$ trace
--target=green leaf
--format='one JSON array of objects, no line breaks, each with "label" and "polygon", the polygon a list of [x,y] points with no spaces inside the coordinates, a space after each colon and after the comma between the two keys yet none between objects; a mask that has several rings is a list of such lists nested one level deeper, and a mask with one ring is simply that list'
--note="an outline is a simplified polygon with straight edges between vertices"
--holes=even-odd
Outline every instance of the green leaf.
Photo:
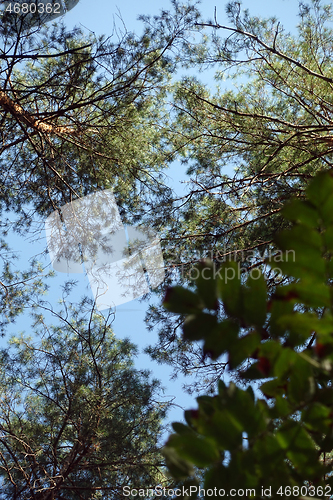
[{"label": "green leaf", "polygon": [[218,449],[213,441],[207,438],[194,435],[182,434],[183,435],[174,434],[169,437],[169,439],[166,446],[174,448],[180,457],[199,467],[203,467],[208,466],[220,459],[220,454]]},{"label": "green leaf", "polygon": [[[330,196],[328,196],[326,200],[321,204],[319,209],[324,223],[327,226],[333,222],[333,193],[331,192]],[[330,175],[330,183],[332,186],[332,178]]]},{"label": "green leaf", "polygon": [[184,314],[195,314],[201,311],[205,307],[201,299],[198,295],[191,291],[185,288],[178,286],[174,286],[176,287],[168,288],[163,302],[164,307],[170,311],[175,313]]},{"label": "green leaf", "polygon": [[226,408],[222,411],[215,411],[213,415],[209,420],[205,431],[210,437],[215,439],[217,443],[222,449],[231,450],[241,445],[242,441],[242,436],[244,429],[243,423],[233,414]]},{"label": "green leaf", "polygon": [[326,406],[315,401],[312,405],[304,409],[302,413],[302,419],[305,423],[308,429],[322,433],[329,433],[332,425],[332,415],[331,409]]},{"label": "green leaf", "polygon": [[291,295],[286,294],[282,295],[276,295],[269,305],[270,315],[269,329],[270,335],[274,338],[276,338],[284,335],[285,329],[281,322],[281,318],[286,315],[293,313],[294,307],[293,303],[295,300],[295,292],[290,294]]},{"label": "green leaf", "polygon": [[274,379],[263,383],[260,387],[261,392],[267,397],[271,398],[275,398],[278,396],[285,394],[286,390],[286,386],[278,379],[276,378]]},{"label": "green leaf", "polygon": [[294,199],[283,207],[282,213],[286,218],[297,223],[301,223],[310,228],[317,228],[319,224],[320,220],[320,215],[314,206],[307,200]]},{"label": "green leaf", "polygon": [[199,314],[187,316],[182,328],[184,337],[187,340],[200,340],[205,338],[212,334],[217,326],[217,317],[210,314],[204,313],[199,313]]},{"label": "green leaf", "polygon": [[310,437],[308,433],[302,425],[303,424],[290,420],[276,433],[276,438],[282,448],[286,450],[286,455],[300,474],[307,480],[306,476],[310,471],[311,475],[318,473],[323,472],[323,467],[318,463],[317,456],[317,452],[314,441]]},{"label": "green leaf", "polygon": [[[276,297],[277,301],[289,302],[291,304],[297,304],[295,303],[304,304],[313,307],[329,307],[331,303],[331,298],[330,289],[326,284],[319,281],[315,278],[307,277],[302,276],[301,282],[279,287],[276,292]],[[272,311],[272,315],[274,308],[278,307],[278,310],[282,310],[283,307],[290,312],[293,310],[293,307],[284,306],[280,304],[273,303]],[[278,319],[277,316],[275,325],[277,327]],[[276,315],[278,315],[278,311],[274,311]]]},{"label": "green leaf", "polygon": [[275,398],[275,406],[270,408],[270,412],[273,418],[283,418],[288,417],[291,413],[292,415],[292,407],[290,401],[286,400],[288,399],[282,395],[277,394]]},{"label": "green leaf", "polygon": [[193,431],[189,426],[179,422],[173,422],[172,425],[174,431],[179,434],[193,434]]},{"label": "green leaf", "polygon": [[239,330],[239,325],[235,321],[230,319],[226,319],[218,324],[205,338],[203,350],[204,355],[210,356],[214,360],[216,359],[224,353],[228,351],[230,347],[237,341]]},{"label": "green leaf", "polygon": [[267,308],[266,300],[267,301],[266,283],[263,276],[260,272],[257,280],[250,275],[247,281],[246,285],[243,289],[243,294],[244,318],[246,323],[254,326],[260,330],[263,326],[266,320]]},{"label": "green leaf", "polygon": [[333,251],[333,224],[326,228],[326,229],[322,234],[322,239],[325,246],[326,247],[325,250],[330,252],[331,254]]},{"label": "green leaf", "polygon": [[217,310],[218,306],[217,286],[215,278],[215,265],[211,260],[207,259],[206,260],[199,262],[195,267],[193,271],[198,277],[194,280],[197,288],[197,292],[204,304],[207,309]]},{"label": "green leaf", "polygon": [[290,369],[295,365],[297,357],[297,353],[296,353],[291,349],[285,347],[281,352],[274,366],[274,375],[281,379],[282,379],[289,375]]},{"label": "green leaf", "polygon": [[166,464],[170,472],[174,478],[179,479],[183,479],[193,474],[194,470],[192,464],[188,461],[181,458],[174,447],[168,444],[163,448],[162,452],[166,460]]},{"label": "green leaf", "polygon": [[219,464],[212,467],[206,471],[205,478],[204,487],[206,490],[210,489],[214,490],[215,486],[219,490],[225,490],[228,484],[228,480],[230,476],[230,472],[227,466],[226,468],[223,464]]},{"label": "green leaf", "polygon": [[308,277],[306,278],[303,276],[301,283],[295,284],[293,288],[295,292],[298,296],[297,302],[302,303],[311,307],[317,308],[318,307],[330,307],[332,302],[331,297],[331,293],[330,289],[325,282],[321,283]]},{"label": "green leaf", "polygon": [[246,335],[238,339],[229,349],[229,356],[228,360],[230,369],[234,369],[242,363],[246,359],[250,357],[256,350],[260,344],[260,337],[257,333],[253,332]]},{"label": "green leaf", "polygon": [[314,386],[312,378],[313,376],[313,369],[312,364],[308,362],[303,356],[289,348],[283,348],[274,365],[274,373],[281,382],[285,381],[287,385],[287,394],[292,402],[300,403],[312,396],[314,390]]},{"label": "green leaf", "polygon": [[276,238],[277,243],[282,250],[289,251],[293,250],[293,258],[288,255],[284,261],[278,262],[278,268],[285,274],[297,278],[301,278],[306,274],[312,276],[317,277],[321,282],[325,280],[326,274],[326,268],[325,261],[322,256],[323,246],[323,242],[321,237],[318,232],[310,229],[305,226],[297,225],[290,230],[281,232]]},{"label": "green leaf", "polygon": [[307,450],[314,450],[314,443],[311,439],[306,431],[302,427],[300,423],[291,420],[285,424],[283,426],[276,434],[276,438],[282,448],[287,449],[300,449],[304,451]]},{"label": "green leaf", "polygon": [[241,284],[239,268],[239,264],[232,262],[228,262],[223,264],[223,265],[219,271],[218,278],[218,290],[219,296],[222,300],[226,313],[232,317],[241,318],[243,311],[243,305]]},{"label": "green leaf", "polygon": [[283,464],[285,455],[279,442],[273,434],[267,433],[262,435],[262,439],[257,439],[254,444],[253,448],[253,452],[256,459],[259,463],[263,464],[267,463],[268,468],[269,467],[276,464]]},{"label": "green leaf", "polygon": [[330,172],[321,172],[315,176],[308,186],[306,190],[307,195],[309,199],[318,209],[320,213],[323,218],[325,224],[329,223],[333,220],[332,201],[331,199],[333,195],[333,179]]},{"label": "green leaf", "polygon": [[291,249],[295,250],[296,255],[295,256],[297,261],[298,256],[296,252],[298,248],[301,255],[306,253],[305,249],[309,250],[310,249],[316,250],[320,252],[322,245],[322,240],[320,235],[318,231],[307,226],[300,224],[296,224],[291,229],[282,231],[276,236],[276,240],[278,244],[280,249],[286,251]]},{"label": "green leaf", "polygon": [[317,316],[313,313],[300,313],[294,312],[293,314],[285,315],[280,317],[279,322],[283,329],[288,332],[287,336],[288,340],[288,346],[294,346],[303,345],[305,341],[309,338],[312,333],[317,330],[318,324],[318,320]]}]

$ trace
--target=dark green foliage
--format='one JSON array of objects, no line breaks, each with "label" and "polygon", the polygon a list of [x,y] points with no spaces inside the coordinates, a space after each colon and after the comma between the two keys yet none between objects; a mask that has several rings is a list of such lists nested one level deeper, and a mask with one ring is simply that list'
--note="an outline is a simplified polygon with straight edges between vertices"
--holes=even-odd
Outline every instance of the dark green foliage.
[{"label": "dark green foliage", "polygon": [[[278,286],[273,296],[267,297],[265,280],[257,272],[244,283],[235,277],[228,280],[216,273],[215,279],[206,280],[213,298],[218,294],[225,319],[219,319],[217,311],[206,312],[212,319],[212,328],[203,328],[202,311],[200,307],[185,320],[184,336],[191,341],[202,340],[204,353],[216,359],[223,354],[228,355],[229,369],[238,369],[244,381],[255,380],[259,385],[260,392],[255,396],[251,387],[244,391],[231,382],[227,387],[221,380],[217,395],[198,397],[198,409],[185,412],[187,426],[174,424],[175,434],[171,435],[166,445],[166,456],[172,473],[175,466],[174,458],[188,460],[188,472],[191,464],[204,470],[204,488],[256,488],[256,498],[264,498],[260,487],[272,488],[272,498],[281,498],[278,492],[279,486],[288,487],[313,486],[333,485],[330,465],[325,462],[325,454],[333,450],[332,430],[333,424],[332,402],[333,398],[333,275],[332,262],[333,242],[330,236],[333,226],[333,174],[320,172],[307,188],[305,201],[294,200],[283,209],[284,216],[292,222],[292,229],[283,231],[276,238],[277,247],[284,252],[285,260],[279,263],[283,273],[294,279],[292,283]],[[183,308],[188,291],[178,288],[177,308]],[[183,466],[178,472],[178,477],[190,476]],[[198,287],[193,293],[199,303],[201,291]],[[295,258],[286,260],[290,250],[295,250]],[[202,456],[197,451],[197,443],[202,444]],[[236,269],[236,265],[230,262],[229,269]],[[172,304],[168,303],[169,310],[173,310]],[[185,326],[191,321],[191,328]],[[299,492],[296,497],[305,496]],[[213,266],[209,261],[208,270]]]},{"label": "dark green foliage", "polygon": [[93,313],[87,317],[74,311],[63,311],[56,326],[50,326],[38,309],[35,318],[34,339],[22,335],[11,338],[11,348],[1,351],[0,388],[0,479],[1,485],[0,498],[9,500],[38,499],[123,499],[123,486],[137,486],[146,487],[166,481],[161,468],[162,460],[156,443],[161,430],[161,420],[165,415],[165,405],[156,402],[157,381],[151,380],[147,372],[134,370],[132,358],[136,351],[134,346],[127,340],[118,342],[104,318]]}]

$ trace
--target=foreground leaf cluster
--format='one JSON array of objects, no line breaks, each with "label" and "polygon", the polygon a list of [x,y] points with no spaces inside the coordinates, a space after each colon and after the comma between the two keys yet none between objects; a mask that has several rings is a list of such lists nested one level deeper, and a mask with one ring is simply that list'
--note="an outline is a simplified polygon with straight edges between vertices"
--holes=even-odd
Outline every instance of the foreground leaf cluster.
[{"label": "foreground leaf cluster", "polygon": [[[225,354],[230,368],[240,370],[244,381],[257,381],[259,390],[256,394],[250,386],[245,391],[232,383],[228,385],[220,381],[217,395],[198,397],[198,408],[185,413],[187,425],[176,423],[165,449],[170,471],[179,479],[190,475],[191,465],[204,469],[204,487],[209,488],[256,488],[257,498],[261,498],[260,487],[272,487],[272,498],[282,498],[277,493],[279,486],[333,485],[331,466],[327,457],[333,448],[332,376],[333,372],[333,296],[332,292],[333,212],[333,176],[329,173],[319,173],[308,186],[305,200],[296,199],[284,207],[284,215],[292,224],[291,230],[285,230],[276,237],[276,244],[284,252],[285,260],[279,264],[283,273],[291,278],[289,284],[278,286],[273,296],[268,297],[265,279],[256,271],[245,281],[235,273],[234,279],[226,279],[228,269],[238,270],[235,263],[229,262],[217,270],[209,260],[199,265],[195,292],[180,287],[168,290],[164,304],[168,310],[186,315],[183,331],[183,336],[191,341],[203,340],[203,355],[216,359]],[[179,466],[179,460],[184,460],[188,467]],[[294,259],[288,259],[289,251],[294,251]]]}]

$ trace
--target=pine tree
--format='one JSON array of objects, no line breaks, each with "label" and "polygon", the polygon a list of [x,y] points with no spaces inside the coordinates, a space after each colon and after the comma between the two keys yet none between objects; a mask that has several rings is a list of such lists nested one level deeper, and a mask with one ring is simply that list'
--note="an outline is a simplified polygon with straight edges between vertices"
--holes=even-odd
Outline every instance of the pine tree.
[{"label": "pine tree", "polygon": [[[196,25],[203,37],[189,44],[185,59],[190,69],[216,69],[217,86],[200,83],[200,76],[186,77],[174,85],[174,122],[170,139],[188,167],[188,190],[184,196],[160,211],[160,221],[166,228],[163,241],[165,261],[169,263],[169,284],[191,284],[193,265],[201,259],[210,257],[219,267],[225,261],[234,260],[239,262],[244,278],[252,269],[259,267],[263,270],[271,291],[283,277],[279,276],[279,254],[273,241],[275,233],[289,224],[279,215],[284,203],[293,196],[302,197],[307,184],[318,170],[332,169],[332,30],[330,23],[333,14],[331,6],[313,0],[308,7],[301,3],[299,24],[295,34],[287,33],[276,18],[260,19],[241,9],[240,2],[231,2],[227,5],[228,25],[221,24],[218,13],[211,21],[198,20]],[[171,317],[161,308],[153,307],[148,317],[151,327],[158,325],[160,332],[160,342],[148,350],[154,358],[170,364],[176,373],[199,373],[198,389],[213,385],[225,371],[225,362],[211,364],[202,360],[200,347],[187,345],[181,337],[182,318]],[[272,265],[264,264],[266,256],[271,256]]]},{"label": "pine tree", "polygon": [[123,486],[147,488],[159,484],[167,484],[157,443],[161,432],[161,421],[165,414],[166,406],[155,401],[159,383],[150,378],[148,372],[134,369],[132,359],[136,352],[134,345],[127,340],[115,340],[110,324],[104,317],[95,313],[85,304],[80,304],[81,313],[71,308],[58,313],[52,312],[41,305],[35,309],[32,336],[25,334],[13,336],[8,348],[1,351],[0,394],[0,478],[1,486],[0,499],[90,499],[94,498],[113,499],[124,498]]}]

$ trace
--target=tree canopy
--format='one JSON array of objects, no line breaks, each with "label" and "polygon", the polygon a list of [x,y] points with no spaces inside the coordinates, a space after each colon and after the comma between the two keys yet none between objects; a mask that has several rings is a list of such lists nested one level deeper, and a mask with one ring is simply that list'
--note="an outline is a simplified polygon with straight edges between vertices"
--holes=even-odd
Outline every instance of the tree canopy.
[{"label": "tree canopy", "polygon": [[[81,29],[67,30],[61,20],[21,15],[2,12],[0,32],[0,204],[3,271],[1,275],[2,330],[28,307],[35,311],[34,293],[40,298],[47,290],[46,274],[35,261],[29,270],[14,271],[7,238],[9,229],[39,235],[46,217],[67,203],[102,189],[113,189],[123,222],[148,224],[160,233],[167,275],[164,285],[178,285],[167,292],[165,303],[177,316],[156,305],[148,310],[148,327],[160,329],[159,343],[146,349],[155,360],[172,365],[175,373],[199,373],[197,388],[212,392],[227,366],[238,373],[238,380],[271,379],[260,386],[268,401],[256,399],[251,391],[220,383],[218,395],[199,398],[199,409],[187,414],[188,426],[177,426],[165,450],[169,466],[178,481],[192,474],[191,466],[202,467],[207,487],[219,484],[219,476],[232,488],[237,477],[255,487],[267,472],[266,486],[283,476],[286,486],[329,478],[324,454],[330,451],[330,405],[331,251],[331,176],[314,177],[318,171],[331,170],[332,6],[313,0],[309,5],[301,4],[297,33],[286,33],[277,19],[259,19],[242,10],[238,1],[227,4],[228,25],[222,24],[217,12],[212,20],[203,20],[197,5],[171,2],[171,10],[154,17],[142,16],[143,33],[139,36],[114,27],[110,37],[87,36]],[[114,340],[108,321],[95,314],[93,303],[85,316],[81,311],[89,302],[82,302],[80,313],[65,304],[55,323],[38,314],[28,336],[16,336],[1,358],[1,403],[0,472],[4,498],[119,498],[121,485],[164,481],[157,442],[163,410],[153,401],[156,385],[131,367],[132,345]],[[188,166],[188,189],[184,196],[176,197],[167,183],[166,168],[178,159]],[[199,69],[216,69],[217,87],[200,82]],[[281,251],[296,251],[296,262],[283,261]],[[241,274],[224,285],[220,273]],[[178,81],[176,71],[181,65],[191,73]],[[282,216],[282,209],[292,196],[297,200]],[[212,261],[202,267],[193,265],[208,257]],[[292,228],[277,241],[276,232]],[[230,435],[216,432],[225,424]],[[260,269],[263,277],[255,279],[252,274]],[[253,416],[245,421],[239,411]],[[266,458],[277,452],[276,462]],[[16,214],[12,223],[5,213]],[[250,446],[242,446],[246,436]]]},{"label": "tree canopy", "polygon": [[167,18],[153,24],[145,23],[141,36],[115,29],[108,38],[91,35],[87,36],[79,29],[68,31],[61,22],[46,27],[42,24],[25,31],[4,23],[1,33],[0,74],[1,141],[2,199],[3,206],[22,213],[24,204],[30,204],[38,214],[46,214],[67,202],[97,189],[111,187],[117,195],[125,217],[127,208],[139,212],[143,205],[148,210],[150,198],[163,199],[168,189],[164,184],[161,170],[169,161],[169,146],[165,144],[164,130],[161,124],[165,111],[168,84],[175,67],[174,55],[183,43],[183,35],[193,15],[189,7],[176,11],[172,22]]},{"label": "tree canopy", "polygon": [[9,348],[1,350],[0,470],[1,498],[51,499],[56,498],[122,498],[122,486],[165,484],[158,442],[166,406],[157,402],[157,382],[150,379],[148,373],[135,371],[131,363],[136,348],[128,341],[116,341],[111,330],[112,317],[104,318],[96,313],[94,304],[84,301],[72,310],[67,299],[60,314],[51,307],[45,318],[40,310],[47,308],[42,299],[47,288],[46,273],[36,261],[29,270],[16,270],[8,244],[8,231],[14,226],[14,231],[39,235],[47,215],[67,202],[99,189],[112,187],[124,219],[140,219],[142,207],[148,208],[152,198],[162,198],[167,190],[162,181],[161,169],[168,159],[162,147],[163,133],[157,125],[164,111],[163,105],[174,63],[168,53],[182,43],[181,35],[187,22],[185,12],[171,25],[146,26],[143,36],[115,31],[110,38],[86,36],[78,28],[68,32],[62,23],[44,26],[45,18],[33,23],[8,11],[2,15],[0,61],[0,151],[3,270],[1,278],[2,333],[7,333],[9,324],[20,314],[30,309],[34,316],[34,323],[25,334],[13,336]]},{"label": "tree canopy", "polygon": [[[199,19],[195,25],[198,30],[196,41],[190,43],[184,57],[188,68],[215,72],[217,82],[202,83],[199,75],[186,77],[174,84],[173,121],[171,140],[188,168],[187,192],[161,212],[161,220],[167,221],[163,242],[165,259],[169,264],[169,284],[190,284],[193,265],[201,259],[209,258],[219,267],[224,261],[237,260],[245,274],[259,266],[265,274],[269,288],[273,290],[277,282],[273,267],[265,265],[265,258],[276,256],[275,233],[289,224],[280,214],[284,203],[293,196],[302,197],[306,186],[317,171],[332,169],[332,90],[332,6],[312,0],[309,5],[301,4],[299,22],[293,33],[287,33],[277,18],[263,19],[251,16],[249,12],[242,10],[240,2],[229,2],[226,8],[229,24],[221,24],[219,11],[211,21]],[[199,373],[197,388],[204,389],[210,381],[213,387],[224,371],[225,363],[202,362],[200,348],[185,343],[181,336],[182,318],[170,318],[162,308],[153,307],[149,314],[150,324],[161,331],[158,345],[151,346],[149,350],[153,358],[170,364],[176,373]]]},{"label": "tree canopy", "polygon": [[143,487],[166,482],[162,469],[162,458],[158,459],[158,440],[166,407],[156,401],[158,384],[156,380],[151,380],[148,372],[134,370],[132,357],[136,352],[134,345],[127,340],[121,341],[115,339],[108,321],[90,310],[87,304],[80,304],[80,312],[71,309],[52,313],[54,323],[50,325],[49,312],[40,302],[35,311],[33,337],[18,335],[11,339],[10,347],[1,351],[0,376],[0,480],[1,486],[0,499],[34,499],[38,500],[61,499],[123,498],[123,486],[136,487],[139,483]]}]

